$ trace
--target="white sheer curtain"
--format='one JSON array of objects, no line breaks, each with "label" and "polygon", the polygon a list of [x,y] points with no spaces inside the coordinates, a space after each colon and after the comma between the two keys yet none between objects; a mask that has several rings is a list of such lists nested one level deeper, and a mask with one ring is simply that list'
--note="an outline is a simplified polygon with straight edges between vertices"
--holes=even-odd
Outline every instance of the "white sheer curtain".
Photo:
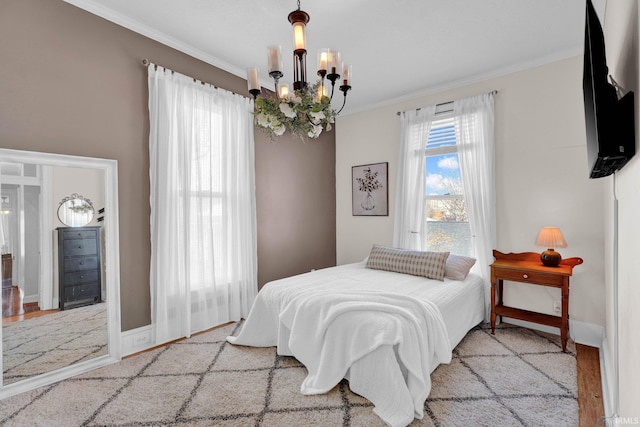
[{"label": "white sheer curtain", "polygon": [[253,117],[253,101],[197,81],[189,77],[150,64],[148,71],[150,127],[151,237],[151,267],[150,271],[152,319],[156,343],[166,342],[247,315],[257,291],[257,273]]},{"label": "white sheer curtain", "polygon": [[490,283],[490,270],[489,266],[493,261],[492,251],[496,246],[496,214],[494,148],[494,95],[489,93],[454,101],[454,117],[459,159],[465,197],[465,202],[471,228],[472,242],[472,256],[478,260],[472,270],[481,275],[485,281],[485,319],[489,319]]},{"label": "white sheer curtain", "polygon": [[429,133],[435,114],[435,106],[401,113],[401,131],[398,158],[395,208],[393,246],[403,248],[421,250],[425,244],[424,233],[426,224],[425,207],[425,149]]}]

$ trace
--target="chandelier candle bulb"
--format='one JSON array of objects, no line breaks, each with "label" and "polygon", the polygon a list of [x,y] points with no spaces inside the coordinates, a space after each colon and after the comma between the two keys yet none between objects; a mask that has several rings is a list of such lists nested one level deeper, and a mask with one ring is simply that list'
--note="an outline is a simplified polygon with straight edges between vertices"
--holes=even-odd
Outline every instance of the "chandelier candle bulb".
[{"label": "chandelier candle bulb", "polygon": [[343,85],[345,86],[349,86],[351,85],[352,71],[352,66],[350,65],[344,65],[343,68],[342,73]]},{"label": "chandelier candle bulb", "polygon": [[249,92],[253,95],[255,99],[261,91],[258,75],[259,75],[259,71],[257,67],[252,67],[247,69],[247,80],[248,88]]},{"label": "chandelier candle bulb", "polygon": [[283,67],[281,53],[281,46],[269,46],[268,49],[268,70],[270,74],[274,72],[278,72],[282,74]]},{"label": "chandelier candle bulb", "polygon": [[317,95],[317,99],[316,97],[317,102],[321,102],[323,96],[327,96],[326,87],[325,89],[324,85],[320,84],[321,85],[318,85]]},{"label": "chandelier candle bulb", "polygon": [[301,50],[306,50],[305,24],[302,22],[296,22],[293,24],[294,38],[294,47],[296,51]]},{"label": "chandelier candle bulb", "polygon": [[289,93],[289,89],[288,85],[282,85],[279,89],[279,98],[282,99],[288,97]]},{"label": "chandelier candle bulb", "polygon": [[327,49],[320,49],[318,52],[318,75],[322,75],[323,71],[325,74],[327,70],[328,54]]},{"label": "chandelier candle bulb", "polygon": [[336,51],[329,50],[328,53],[328,71],[332,74],[336,74],[340,71],[341,65],[341,56],[340,52]]}]

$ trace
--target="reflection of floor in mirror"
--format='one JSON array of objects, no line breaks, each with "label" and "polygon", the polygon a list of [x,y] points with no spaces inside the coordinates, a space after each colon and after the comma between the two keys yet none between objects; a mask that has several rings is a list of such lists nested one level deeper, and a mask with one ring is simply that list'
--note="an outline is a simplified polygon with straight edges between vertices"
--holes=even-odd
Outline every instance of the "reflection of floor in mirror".
[{"label": "reflection of floor in mirror", "polygon": [[40,314],[40,308],[38,302],[31,302],[23,303],[23,293],[20,288],[16,286],[2,289],[2,308],[3,324],[23,320],[45,314],[50,314],[51,310]]},{"label": "reflection of floor in mirror", "polygon": [[64,367],[85,360],[107,354],[107,316],[105,303],[64,310],[38,311],[43,314],[20,321],[3,324],[3,380],[5,384]]},{"label": "reflection of floor in mirror", "polygon": [[2,313],[3,317],[15,316],[16,315],[24,314],[24,310],[22,301],[23,297],[23,293],[21,289],[17,286],[11,286],[7,287],[2,287]]}]

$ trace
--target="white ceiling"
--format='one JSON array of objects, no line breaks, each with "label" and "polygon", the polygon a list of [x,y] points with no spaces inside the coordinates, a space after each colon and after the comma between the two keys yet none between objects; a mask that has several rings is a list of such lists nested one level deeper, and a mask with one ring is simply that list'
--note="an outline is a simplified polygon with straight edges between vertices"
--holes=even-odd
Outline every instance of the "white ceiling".
[{"label": "white ceiling", "polygon": [[[327,47],[340,50],[344,62],[353,65],[353,80],[344,114],[353,113],[432,92],[524,69],[581,54],[583,49],[585,0],[302,0],[300,7],[312,17],[307,27],[307,64],[310,76],[315,77],[317,49]],[[263,86],[273,88],[266,71],[267,63],[266,46],[276,44],[282,45],[285,72],[284,83],[291,83],[292,30],[286,15],[298,7],[295,0],[65,0],[70,3],[244,78],[248,67],[259,66]],[[600,15],[604,15],[605,0],[593,0]]]}]

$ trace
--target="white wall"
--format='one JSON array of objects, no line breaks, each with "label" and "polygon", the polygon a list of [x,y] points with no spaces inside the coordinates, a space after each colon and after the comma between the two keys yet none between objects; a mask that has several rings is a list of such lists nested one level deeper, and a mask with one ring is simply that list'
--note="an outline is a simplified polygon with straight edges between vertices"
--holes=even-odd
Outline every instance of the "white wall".
[{"label": "white wall", "polygon": [[[619,388],[620,401],[618,415],[625,417],[640,417],[640,363],[640,282],[640,263],[637,258],[640,253],[640,227],[638,223],[640,216],[640,153],[636,155],[615,177],[615,191],[618,201],[618,239],[618,291],[619,315],[617,323],[613,312],[614,295],[613,271],[615,267],[612,254],[614,235],[610,220],[605,223],[607,249],[606,293],[607,297],[606,330],[609,355],[615,355],[614,340],[615,326],[619,324],[619,361],[620,365]],[[637,0],[617,0],[607,2],[605,24],[605,40],[607,52],[607,61],[610,73],[622,87],[635,92],[635,105],[636,153],[639,149],[640,108],[639,42],[640,35],[638,25],[640,18]],[[607,185],[605,189],[605,213],[612,220],[614,186],[612,177],[607,179]],[[608,372],[613,372],[613,366],[607,366]]]},{"label": "white wall", "polygon": [[[391,245],[392,241],[399,123],[397,112],[496,90],[496,155],[498,250],[505,252],[542,251],[533,244],[539,228],[547,225],[561,227],[569,246],[561,251],[564,257],[578,256],[584,258],[584,264],[575,268],[571,281],[570,316],[574,320],[604,325],[603,198],[603,181],[588,179],[588,174],[582,93],[582,58],[576,57],[543,66],[358,114],[341,117],[336,127],[337,227],[337,263],[341,264],[358,261],[367,256],[372,243]],[[355,217],[351,215],[351,166],[384,161],[389,161],[389,177],[390,215],[386,217]],[[559,290],[512,283],[505,290],[506,303],[523,308],[553,314],[553,300],[560,299]]]}]

